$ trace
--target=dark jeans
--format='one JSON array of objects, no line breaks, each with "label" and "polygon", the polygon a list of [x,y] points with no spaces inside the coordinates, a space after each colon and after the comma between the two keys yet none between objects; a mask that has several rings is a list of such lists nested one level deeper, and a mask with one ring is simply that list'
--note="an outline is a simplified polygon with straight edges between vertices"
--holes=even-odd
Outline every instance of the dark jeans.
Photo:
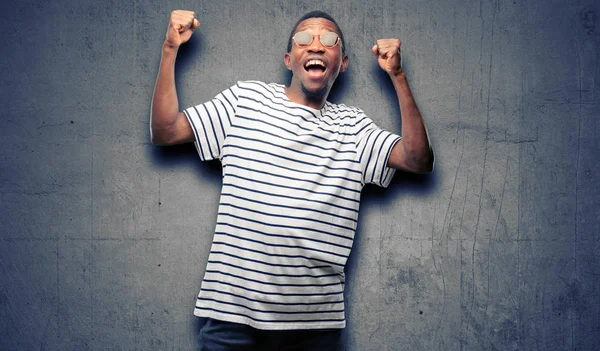
[{"label": "dark jeans", "polygon": [[270,350],[285,351],[342,351],[341,329],[292,330],[288,331],[259,330],[243,324],[226,322],[208,318],[198,334],[198,351],[251,351],[255,350],[266,351]]}]

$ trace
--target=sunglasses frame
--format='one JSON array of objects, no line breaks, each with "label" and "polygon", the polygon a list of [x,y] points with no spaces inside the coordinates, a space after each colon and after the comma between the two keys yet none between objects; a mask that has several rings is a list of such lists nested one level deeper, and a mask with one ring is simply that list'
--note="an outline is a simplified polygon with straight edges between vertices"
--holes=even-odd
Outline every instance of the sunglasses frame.
[{"label": "sunglasses frame", "polygon": [[[329,31],[322,34],[312,34],[305,30],[303,31],[296,32],[292,38],[295,44],[300,47],[305,47],[311,45],[314,41],[314,37],[317,36],[319,37],[319,42],[324,46],[328,48],[332,48],[340,44],[340,48],[341,46],[341,39],[338,33],[332,32]],[[336,40],[334,44],[330,46],[323,43],[321,39],[322,35],[325,35],[330,33],[332,33],[336,35]],[[296,39],[296,35],[300,34],[298,33],[306,33],[310,35],[311,35],[311,40],[309,43],[305,44],[299,44]]]}]

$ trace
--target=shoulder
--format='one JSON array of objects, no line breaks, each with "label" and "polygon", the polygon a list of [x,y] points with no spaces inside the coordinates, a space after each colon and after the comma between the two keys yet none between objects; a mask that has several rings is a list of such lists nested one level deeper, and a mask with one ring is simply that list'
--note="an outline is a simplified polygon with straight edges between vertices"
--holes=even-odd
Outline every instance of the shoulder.
[{"label": "shoulder", "polygon": [[365,112],[361,109],[357,107],[353,106],[348,106],[342,103],[338,104],[327,101],[326,110],[325,115],[332,120],[344,125],[351,126],[355,126],[359,123],[367,118]]},{"label": "shoulder", "polygon": [[255,80],[247,80],[245,81],[238,81],[237,85],[240,97],[248,101],[252,101],[261,105],[279,105],[284,106],[288,101],[285,91],[285,86],[277,83],[267,83]]},{"label": "shoulder", "polygon": [[258,94],[262,95],[266,97],[271,97],[282,98],[285,94],[285,86],[277,83],[266,83],[261,81],[255,80],[247,80],[243,81],[238,81],[236,85],[239,91],[244,95],[249,94],[251,95]]},{"label": "shoulder", "polygon": [[341,114],[349,116],[360,116],[365,115],[364,111],[357,107],[353,106],[349,106],[342,103],[333,103],[327,100],[326,105],[326,109],[329,113],[334,114],[340,115]]},{"label": "shoulder", "polygon": [[277,91],[282,90],[284,86],[280,84],[274,83],[266,83],[261,81],[255,80],[246,80],[242,81],[237,81],[236,86],[247,89],[257,89],[264,90]]}]

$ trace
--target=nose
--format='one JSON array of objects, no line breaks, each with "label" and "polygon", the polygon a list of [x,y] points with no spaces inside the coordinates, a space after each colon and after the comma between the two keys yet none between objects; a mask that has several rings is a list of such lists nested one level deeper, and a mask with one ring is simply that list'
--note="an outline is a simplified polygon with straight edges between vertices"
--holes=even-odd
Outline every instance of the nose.
[{"label": "nose", "polygon": [[321,42],[320,39],[319,35],[314,35],[313,37],[313,41],[309,45],[307,49],[309,52],[316,53],[321,53],[325,52],[325,48]]}]

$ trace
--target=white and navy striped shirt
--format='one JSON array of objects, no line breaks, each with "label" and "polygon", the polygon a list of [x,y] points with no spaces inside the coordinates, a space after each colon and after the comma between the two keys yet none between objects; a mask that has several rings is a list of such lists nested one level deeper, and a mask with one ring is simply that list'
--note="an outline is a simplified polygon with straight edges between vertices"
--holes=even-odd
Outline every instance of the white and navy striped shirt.
[{"label": "white and navy striped shirt", "polygon": [[202,160],[220,159],[223,169],[223,184],[215,232],[203,282],[196,304],[195,315],[246,324],[259,329],[300,329],[343,328],[345,324],[343,291],[344,287],[344,268],[352,246],[356,228],[361,190],[367,182],[387,187],[395,171],[386,166],[391,149],[400,137],[379,128],[359,109],[327,102],[320,111],[291,102],[286,96],[283,85],[246,80],[224,91],[209,102],[184,110],[196,137],[195,145]]}]

